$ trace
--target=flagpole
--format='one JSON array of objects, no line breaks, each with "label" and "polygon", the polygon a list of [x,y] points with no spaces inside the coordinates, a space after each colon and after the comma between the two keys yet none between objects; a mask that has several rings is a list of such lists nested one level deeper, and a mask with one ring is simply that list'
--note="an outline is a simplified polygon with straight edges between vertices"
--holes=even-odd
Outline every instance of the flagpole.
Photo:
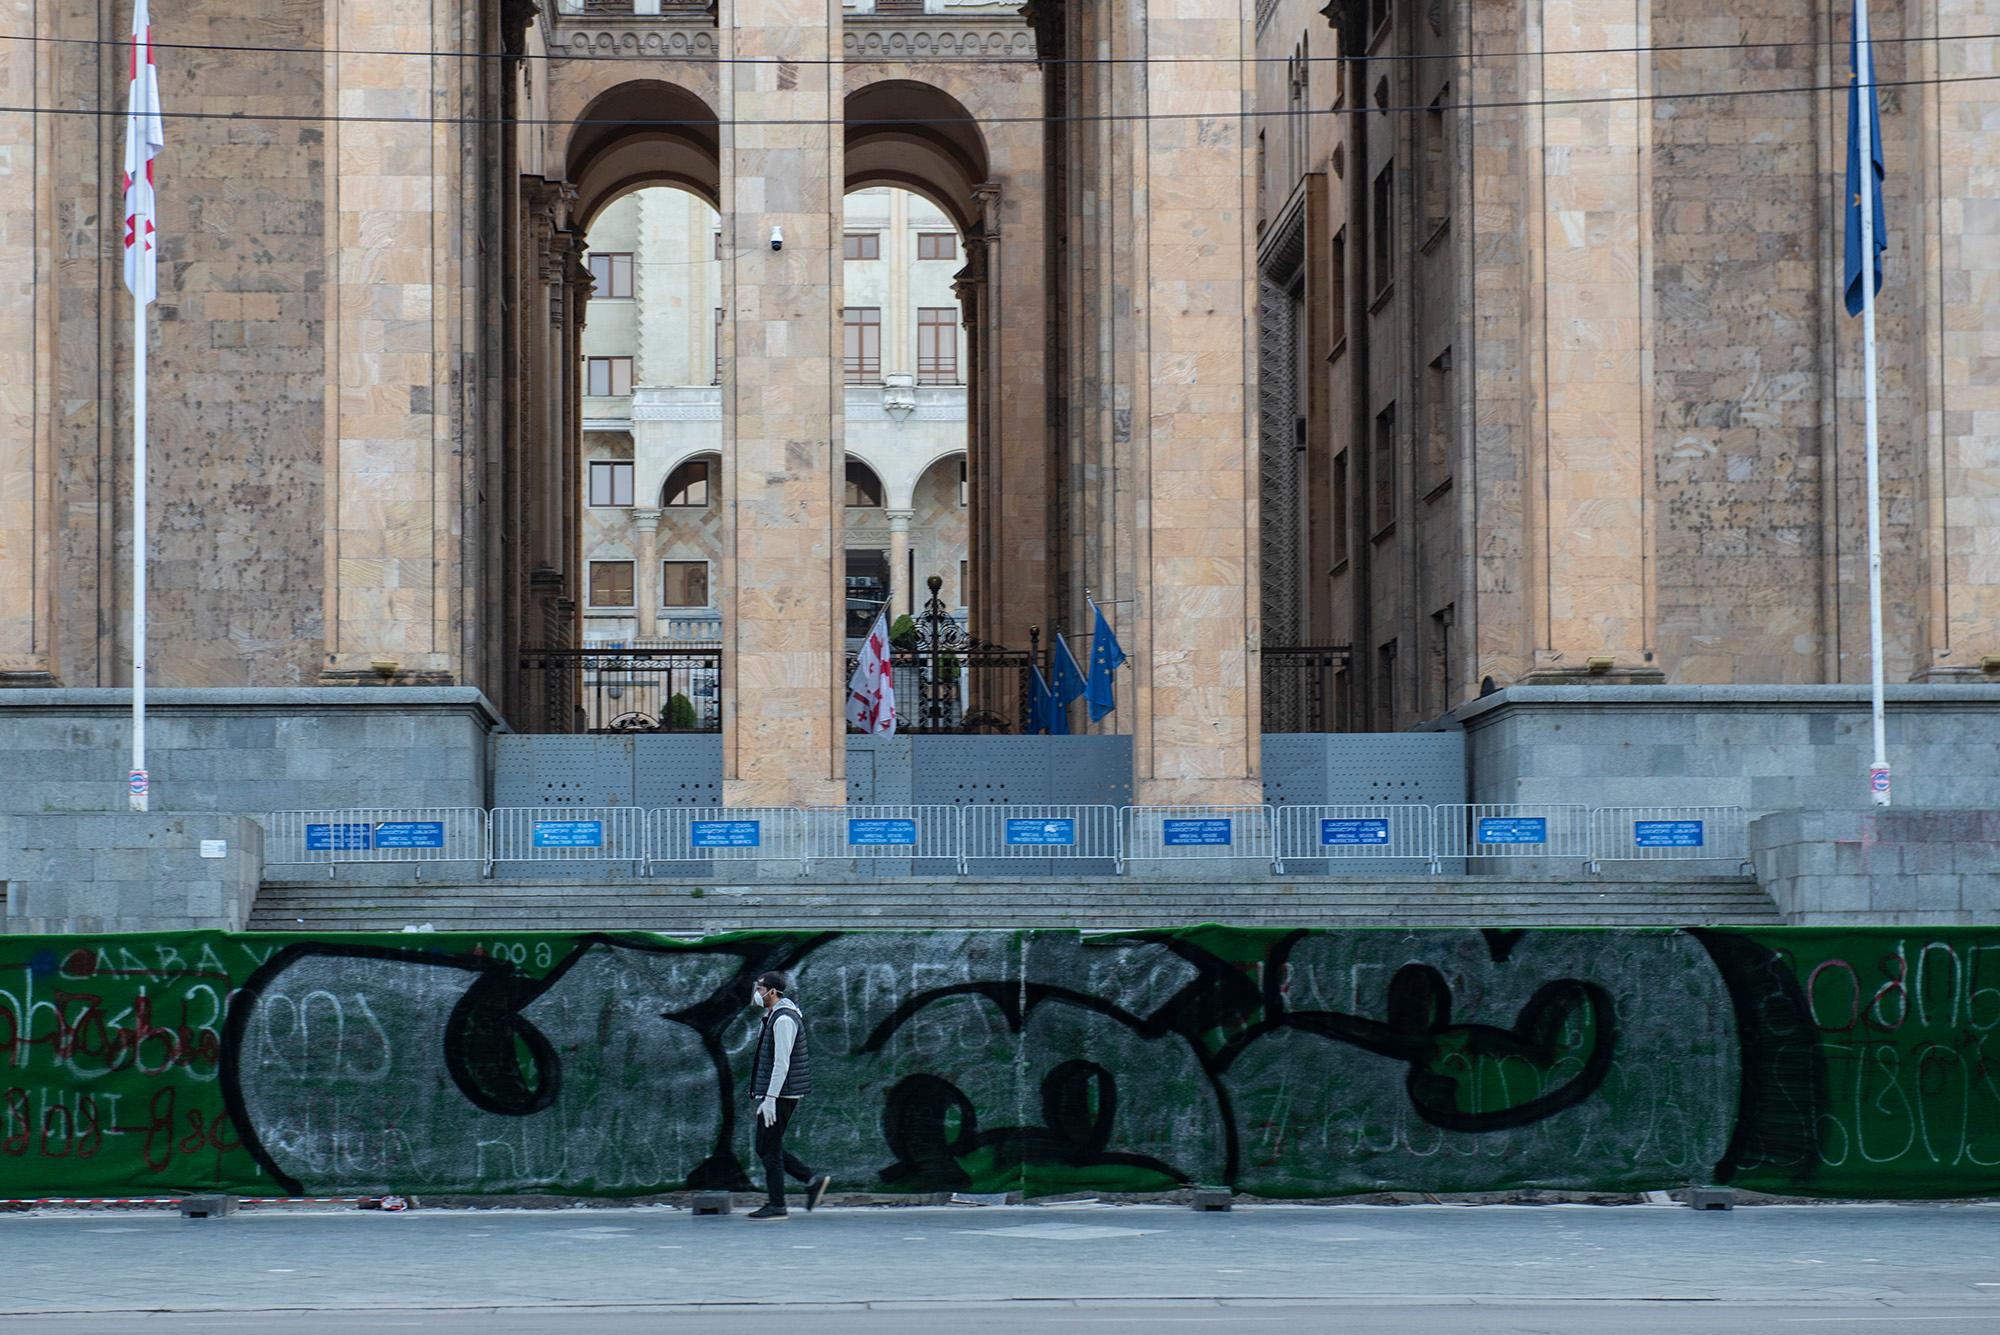
[{"label": "flagpole", "polygon": [[146,757],[145,715],[147,570],[147,336],[146,303],[135,294],[134,307],[133,514],[132,634],[133,642],[132,695],[132,750],[129,788],[131,810],[142,813],[149,809]]},{"label": "flagpole", "polygon": [[1874,174],[1872,49],[1867,0],[1855,0],[1856,78],[1859,84],[1854,133],[1859,137],[1861,276],[1864,330],[1865,425],[1872,728],[1873,755],[1870,768],[1870,789],[1874,805],[1890,806],[1890,769],[1886,753],[1882,611],[1875,288],[1874,196],[1877,187]]}]

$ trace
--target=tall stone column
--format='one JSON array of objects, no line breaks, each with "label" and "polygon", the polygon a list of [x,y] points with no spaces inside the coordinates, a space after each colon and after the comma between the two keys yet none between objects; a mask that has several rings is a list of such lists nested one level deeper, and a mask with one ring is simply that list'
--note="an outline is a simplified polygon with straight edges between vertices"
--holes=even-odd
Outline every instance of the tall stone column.
[{"label": "tall stone column", "polygon": [[632,516],[637,539],[636,546],[635,598],[637,603],[637,635],[641,640],[657,637],[657,619],[661,601],[661,592],[659,588],[660,561],[658,553],[657,534],[662,515],[661,510],[640,508],[633,511]]},{"label": "tall stone column", "polygon": [[[842,482],[844,387],[840,364],[841,236],[844,187],[840,11],[837,5],[776,0],[722,0],[718,24],[723,218],[729,233],[723,283],[733,352],[723,388],[727,511],[723,585],[727,592],[723,686],[725,800],[732,805],[826,805],[844,802],[845,733],[839,675],[844,600]],[[770,248],[775,228],[783,249]]]},{"label": "tall stone column", "polygon": [[1152,61],[1143,70],[1143,108],[1152,115],[1119,211],[1130,208],[1130,236],[1113,238],[1114,258],[1135,268],[1131,442],[1118,454],[1121,483],[1133,491],[1138,532],[1148,535],[1130,554],[1131,585],[1117,590],[1085,575],[1113,615],[1134,670],[1120,673],[1118,708],[1134,717],[1136,797],[1146,803],[1232,803],[1262,801],[1253,649],[1258,642],[1254,407],[1255,374],[1253,180],[1242,110],[1251,94],[1253,32],[1248,12],[1182,17],[1194,11],[1155,4],[1129,40]]},{"label": "tall stone column", "polygon": [[914,594],[908,574],[909,556],[909,526],[915,511],[907,509],[892,509],[885,512],[890,524],[890,555],[891,619],[903,615],[913,615]]},{"label": "tall stone column", "polygon": [[1529,211],[1529,244],[1544,255],[1543,273],[1531,296],[1529,340],[1547,398],[1530,438],[1529,521],[1530,615],[1536,628],[1530,679],[1658,680],[1652,657],[1652,571],[1647,469],[1652,433],[1646,350],[1651,313],[1650,112],[1642,100],[1651,88],[1644,9],[1623,0],[1541,0],[1539,38],[1542,115],[1529,121],[1531,182],[1541,198]]}]

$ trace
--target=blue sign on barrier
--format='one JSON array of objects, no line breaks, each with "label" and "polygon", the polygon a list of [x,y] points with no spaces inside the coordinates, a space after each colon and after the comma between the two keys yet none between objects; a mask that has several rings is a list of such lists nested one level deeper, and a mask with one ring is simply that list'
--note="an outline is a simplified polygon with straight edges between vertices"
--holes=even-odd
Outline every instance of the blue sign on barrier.
[{"label": "blue sign on barrier", "polygon": [[1633,826],[1635,847],[1674,848],[1701,847],[1705,844],[1704,822],[1699,820],[1677,821],[1634,821]]},{"label": "blue sign on barrier", "polygon": [[1167,846],[1227,846],[1233,843],[1231,818],[1201,818],[1197,819],[1165,819],[1162,823],[1163,843]]},{"label": "blue sign on barrier", "polygon": [[1037,846],[1073,846],[1076,842],[1076,821],[1072,818],[1053,819],[1008,819],[1005,823],[1005,843],[1010,846],[1028,845]]},{"label": "blue sign on barrier", "polygon": [[752,848],[761,846],[761,820],[697,820],[690,823],[690,837],[692,848]]},{"label": "blue sign on barrier", "polygon": [[1477,841],[1481,845],[1504,844],[1545,844],[1547,840],[1547,818],[1483,818],[1478,822]]},{"label": "blue sign on barrier", "polygon": [[847,845],[852,846],[914,846],[917,842],[917,822],[913,819],[848,819],[847,824]]},{"label": "blue sign on barrier", "polygon": [[570,821],[538,821],[533,824],[532,846],[536,848],[600,848],[604,846],[603,821],[574,820]]},{"label": "blue sign on barrier", "polygon": [[445,832],[443,822],[381,822],[376,825],[374,832],[374,844],[377,849],[441,849],[445,847]]},{"label": "blue sign on barrier", "polygon": [[1321,819],[1320,824],[1320,843],[1324,846],[1376,846],[1389,844],[1389,821],[1385,819]]},{"label": "blue sign on barrier", "polygon": [[347,851],[366,850],[372,847],[372,827],[366,823],[308,823],[305,829],[305,846],[307,851]]}]

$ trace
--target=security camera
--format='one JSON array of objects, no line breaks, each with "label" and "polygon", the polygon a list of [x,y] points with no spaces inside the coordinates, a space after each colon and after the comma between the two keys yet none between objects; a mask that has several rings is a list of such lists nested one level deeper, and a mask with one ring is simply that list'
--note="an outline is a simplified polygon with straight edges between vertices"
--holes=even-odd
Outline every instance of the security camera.
[{"label": "security camera", "polygon": [[783,246],[782,228],[774,226],[770,238],[770,247],[774,252],[781,251]]}]

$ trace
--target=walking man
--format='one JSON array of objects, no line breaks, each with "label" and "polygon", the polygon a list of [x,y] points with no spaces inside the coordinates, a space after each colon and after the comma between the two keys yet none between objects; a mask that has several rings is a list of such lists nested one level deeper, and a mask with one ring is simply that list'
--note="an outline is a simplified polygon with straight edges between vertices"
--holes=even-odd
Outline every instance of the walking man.
[{"label": "walking man", "polygon": [[752,1003],[762,1010],[762,1024],[754,1056],[751,1092],[756,1101],[754,1150],[765,1171],[768,1202],[747,1217],[755,1221],[788,1219],[785,1191],[786,1172],[806,1185],[806,1209],[815,1210],[831,1184],[828,1175],[815,1172],[783,1148],[785,1133],[801,1099],[811,1091],[809,1044],[802,1012],[786,994],[791,984],[782,972],[766,971],[755,980]]}]

